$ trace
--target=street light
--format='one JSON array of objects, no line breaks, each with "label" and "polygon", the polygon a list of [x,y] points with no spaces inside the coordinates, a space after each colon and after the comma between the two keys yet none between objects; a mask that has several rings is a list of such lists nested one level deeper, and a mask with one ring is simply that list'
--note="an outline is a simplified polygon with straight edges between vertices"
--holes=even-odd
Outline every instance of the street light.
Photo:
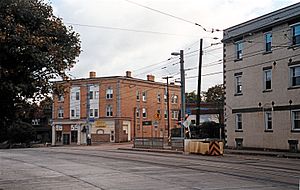
[{"label": "street light", "polygon": [[181,81],[181,126],[181,137],[184,138],[184,129],[183,122],[185,118],[185,79],[184,62],[184,51],[182,50],[179,51],[181,52],[175,52],[171,53],[171,55],[176,56],[180,56],[180,65]]}]

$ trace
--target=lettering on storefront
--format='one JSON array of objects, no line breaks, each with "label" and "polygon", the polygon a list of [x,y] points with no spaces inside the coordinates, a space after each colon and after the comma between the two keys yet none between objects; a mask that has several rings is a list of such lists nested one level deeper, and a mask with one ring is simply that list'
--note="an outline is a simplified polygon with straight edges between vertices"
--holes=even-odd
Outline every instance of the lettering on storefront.
[{"label": "lettering on storefront", "polygon": [[96,121],[95,123],[95,127],[98,128],[106,128],[106,123],[103,121]]}]

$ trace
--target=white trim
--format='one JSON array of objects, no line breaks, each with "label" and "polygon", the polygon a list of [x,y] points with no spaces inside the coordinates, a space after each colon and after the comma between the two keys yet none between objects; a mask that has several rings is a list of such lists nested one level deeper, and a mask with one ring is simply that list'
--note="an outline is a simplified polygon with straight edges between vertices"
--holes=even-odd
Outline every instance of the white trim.
[{"label": "white trim", "polygon": [[300,131],[300,128],[295,129],[294,126],[295,128],[294,123],[294,112],[300,112],[300,109],[296,109],[298,110],[291,110],[292,115],[291,119],[292,125],[292,130],[295,131]]}]

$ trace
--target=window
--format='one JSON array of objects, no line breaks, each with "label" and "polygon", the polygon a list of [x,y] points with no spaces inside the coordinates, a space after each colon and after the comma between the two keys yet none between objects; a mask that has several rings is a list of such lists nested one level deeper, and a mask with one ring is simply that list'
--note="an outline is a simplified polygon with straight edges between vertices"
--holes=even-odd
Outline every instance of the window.
[{"label": "window", "polygon": [[94,114],[93,111],[94,113],[93,109],[90,109],[89,115],[90,117],[94,117]]},{"label": "window", "polygon": [[272,50],[272,33],[270,32],[266,33],[265,34],[265,51],[267,52],[271,52]]},{"label": "window", "polygon": [[147,116],[146,108],[143,108],[142,110],[143,118],[146,118]]},{"label": "window", "polygon": [[269,90],[273,87],[271,87],[272,75],[272,70],[270,69],[266,70],[264,70],[264,90]]},{"label": "window", "polygon": [[167,119],[168,117],[168,115],[167,108],[164,112],[164,118]]},{"label": "window", "polygon": [[295,67],[290,67],[291,79],[290,78],[291,82],[291,86],[300,86],[300,66],[293,66]]},{"label": "window", "polygon": [[80,114],[79,107],[76,107],[75,110],[75,117],[79,117]]},{"label": "window", "polygon": [[178,96],[177,95],[173,95],[171,99],[171,103],[174,104],[178,103]]},{"label": "window", "polygon": [[90,100],[94,98],[94,93],[95,92],[91,91],[89,93],[89,98]]},{"label": "window", "polygon": [[75,117],[75,110],[72,109],[71,112],[71,117]]},{"label": "window", "polygon": [[168,95],[164,94],[164,102],[167,102],[167,96]]},{"label": "window", "polygon": [[297,111],[292,111],[292,129],[294,130],[298,130],[296,131],[300,130],[300,110],[295,110]]},{"label": "window", "polygon": [[293,25],[292,28],[292,45],[299,45],[300,43],[300,24],[295,24],[297,25]]},{"label": "window", "polygon": [[99,117],[98,110],[99,109],[94,109],[94,117],[97,117],[95,118]]},{"label": "window", "polygon": [[80,100],[80,93],[78,92],[76,92],[76,100]]},{"label": "window", "polygon": [[265,130],[272,130],[272,112],[265,112]]},{"label": "window", "polygon": [[109,88],[106,90],[106,99],[112,99],[113,97],[113,89]]},{"label": "window", "polygon": [[140,101],[140,92],[138,91],[136,91],[136,97],[137,101]]},{"label": "window", "polygon": [[146,91],[143,91],[142,94],[142,100],[145,101],[146,101],[147,97],[147,95]]},{"label": "window", "polygon": [[59,103],[60,102],[64,101],[64,96],[63,95],[59,95],[58,98]]},{"label": "window", "polygon": [[159,92],[157,95],[157,102],[160,103],[161,101],[161,94]]},{"label": "window", "polygon": [[177,119],[178,117],[178,111],[172,111],[172,119]]},{"label": "window", "polygon": [[113,115],[113,109],[111,105],[108,105],[106,108],[106,116],[108,117],[112,117]]},{"label": "window", "polygon": [[95,94],[94,98],[97,99],[99,98],[99,91],[96,91],[94,92]]},{"label": "window", "polygon": [[[58,111],[58,118],[63,118],[64,116],[64,112],[63,108],[60,107]],[[73,109],[73,111],[74,111],[74,110]]]},{"label": "window", "polygon": [[236,75],[235,78],[235,82],[236,86],[235,91],[236,94],[242,94],[242,83],[241,78],[242,80],[242,75]]},{"label": "window", "polygon": [[140,116],[140,111],[138,107],[136,110],[136,117],[139,118]]},{"label": "window", "polygon": [[242,53],[243,46],[243,42],[239,41],[241,42],[236,42],[236,59],[238,60],[242,59],[242,55],[243,51]]},{"label": "window", "polygon": [[241,131],[242,131],[242,114],[238,113],[236,115],[236,130]]}]

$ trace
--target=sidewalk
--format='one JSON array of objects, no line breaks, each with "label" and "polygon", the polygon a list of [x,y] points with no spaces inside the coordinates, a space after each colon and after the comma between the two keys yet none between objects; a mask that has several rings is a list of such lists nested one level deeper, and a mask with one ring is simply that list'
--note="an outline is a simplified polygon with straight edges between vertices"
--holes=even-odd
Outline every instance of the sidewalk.
[{"label": "sidewalk", "polygon": [[[289,158],[293,158],[300,159],[300,153],[296,153],[279,151],[272,151],[254,150],[243,150],[229,149],[225,149],[224,151],[224,155],[236,154],[241,155],[245,155],[264,156],[278,157]],[[122,150],[138,151],[151,152],[164,153],[175,154],[184,154],[184,152],[170,149],[152,149],[140,148],[126,147],[122,147],[117,149]]]},{"label": "sidewalk", "polygon": [[254,150],[243,150],[229,149],[225,149],[225,154],[232,154],[249,155],[254,155],[267,156],[278,157],[291,158],[295,158],[300,159],[300,155],[299,151],[298,153],[287,152],[281,151],[272,151]]}]

